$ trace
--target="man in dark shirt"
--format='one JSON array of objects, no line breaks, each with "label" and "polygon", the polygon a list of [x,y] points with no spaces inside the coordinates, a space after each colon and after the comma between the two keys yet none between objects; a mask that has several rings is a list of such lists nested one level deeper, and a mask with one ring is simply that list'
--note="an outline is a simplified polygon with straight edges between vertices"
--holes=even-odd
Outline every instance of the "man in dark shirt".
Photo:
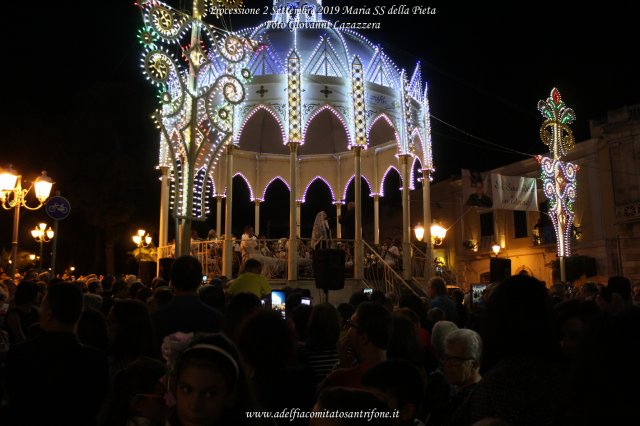
[{"label": "man in dark shirt", "polygon": [[154,321],[156,333],[160,345],[164,337],[178,331],[187,333],[192,332],[205,332],[214,333],[220,330],[222,317],[220,312],[202,302],[196,292],[202,280],[202,267],[200,262],[192,256],[181,256],[175,260],[171,270],[171,286],[174,290],[174,296],[171,302],[154,314]]},{"label": "man in dark shirt", "polygon": [[9,425],[43,425],[47,424],[82,425],[96,425],[96,416],[104,402],[109,387],[109,374],[106,356],[95,349],[81,344],[77,339],[74,329],[82,311],[83,299],[80,289],[74,285],[66,283],[50,284],[41,306],[41,318],[40,327],[42,331],[36,338],[10,348],[6,362],[7,380],[7,388],[9,399]]}]

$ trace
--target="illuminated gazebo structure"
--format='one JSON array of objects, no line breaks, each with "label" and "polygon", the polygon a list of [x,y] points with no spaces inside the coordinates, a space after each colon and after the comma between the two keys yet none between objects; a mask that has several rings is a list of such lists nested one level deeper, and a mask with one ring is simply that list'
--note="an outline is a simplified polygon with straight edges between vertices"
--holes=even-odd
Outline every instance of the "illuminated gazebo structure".
[{"label": "illuminated gazebo structure", "polygon": [[[256,228],[259,224],[259,209],[269,186],[278,179],[290,189],[289,229],[289,254],[296,253],[296,238],[299,234],[300,204],[305,202],[309,186],[319,179],[329,188],[339,216],[343,203],[355,201],[354,279],[362,278],[363,253],[361,184],[367,185],[374,202],[374,244],[379,242],[379,199],[384,196],[383,183],[390,169],[398,171],[402,181],[403,253],[410,253],[411,224],[409,195],[416,179],[422,179],[423,223],[431,223],[429,189],[430,175],[433,170],[427,86],[422,80],[420,63],[411,74],[398,68],[379,46],[354,31],[335,27],[321,17],[321,0],[305,3],[273,0],[274,12],[270,20],[232,34],[213,29],[202,22],[198,10],[190,17],[157,1],[141,4],[146,31],[153,40],[153,47],[145,46],[145,65],[150,64],[153,51],[170,52],[157,46],[161,43],[179,43],[184,53],[182,59],[171,58],[164,80],[157,79],[163,105],[155,116],[160,130],[160,167],[163,172],[163,205],[161,215],[160,245],[166,244],[169,204],[183,240],[191,220],[206,219],[209,201],[216,198],[219,211],[226,196],[225,229],[231,230],[232,178],[239,174],[246,182],[256,207]],[[231,234],[225,234],[222,274],[231,275]],[[288,255],[288,281],[297,281],[297,258]],[[410,255],[403,257],[403,278],[411,277]],[[355,198],[347,201],[347,190],[353,183]],[[423,176],[412,176],[418,163]],[[221,230],[221,214],[216,219],[217,231]],[[431,241],[427,230],[426,241]]]}]

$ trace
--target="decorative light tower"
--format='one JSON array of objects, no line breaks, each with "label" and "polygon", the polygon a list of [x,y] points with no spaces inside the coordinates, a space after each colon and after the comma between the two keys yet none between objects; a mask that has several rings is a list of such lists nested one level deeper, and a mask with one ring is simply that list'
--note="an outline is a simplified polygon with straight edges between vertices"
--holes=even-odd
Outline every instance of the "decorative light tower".
[{"label": "decorative light tower", "polygon": [[[143,26],[137,34],[143,46],[142,67],[146,76],[157,88],[161,106],[152,116],[160,132],[160,152],[159,167],[163,172],[162,200],[168,200],[169,185],[166,181],[171,180],[171,203],[173,216],[176,220],[176,256],[190,253],[191,220],[204,220],[208,213],[208,200],[213,186],[211,176],[224,152],[231,158],[231,148],[236,142],[234,138],[234,116],[236,108],[245,98],[245,83],[252,75],[245,66],[252,53],[257,47],[257,43],[203,22],[202,18],[211,10],[202,7],[203,1],[193,0],[193,17],[156,0],[142,0],[138,4],[142,13]],[[165,245],[169,203],[163,202],[161,206],[160,244]],[[218,1],[219,8],[211,9],[215,12],[227,7],[240,7],[242,2]],[[227,239],[225,249],[231,248],[231,223],[227,223]],[[181,59],[176,59],[172,53],[176,45],[181,49]],[[224,256],[229,258],[230,267],[231,252]],[[231,192],[231,181],[226,188]],[[227,166],[232,166],[232,161],[227,161]],[[231,271],[222,271],[229,276]]]},{"label": "decorative light tower", "polygon": [[539,101],[538,108],[545,119],[540,130],[541,141],[549,146],[552,158],[540,156],[536,157],[542,168],[542,176],[544,192],[548,199],[550,216],[555,230],[557,242],[557,254],[559,261],[561,281],[566,282],[565,258],[570,255],[570,245],[572,224],[574,219],[574,211],[573,206],[577,195],[576,188],[576,177],[579,166],[572,163],[560,161],[562,157],[566,155],[575,145],[575,140],[572,131],[569,126],[575,119],[575,113],[571,108],[567,108],[562,100],[558,90],[553,88],[548,99]]}]

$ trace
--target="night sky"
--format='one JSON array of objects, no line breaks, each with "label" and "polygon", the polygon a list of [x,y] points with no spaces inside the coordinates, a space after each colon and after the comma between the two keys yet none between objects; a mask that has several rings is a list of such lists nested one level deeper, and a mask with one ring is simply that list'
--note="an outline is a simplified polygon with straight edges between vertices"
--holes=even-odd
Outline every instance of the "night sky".
[{"label": "night sky", "polygon": [[[129,238],[137,227],[157,228],[159,185],[157,179],[158,136],[149,117],[157,104],[156,92],[145,80],[139,68],[141,49],[135,36],[142,23],[138,9],[130,1],[96,2],[34,2],[19,6],[16,2],[4,6],[3,90],[0,99],[0,167],[10,163],[29,180],[45,168],[56,182],[55,188],[72,201],[72,217],[60,223],[59,266],[75,264],[86,270],[99,269],[101,262],[92,255],[103,242],[95,231],[97,219],[83,205],[94,202],[101,211],[128,218],[117,244],[118,266],[131,267],[124,254],[133,248]],[[637,32],[632,12],[609,1],[593,9],[546,9],[541,2],[497,6],[482,2],[429,2],[407,1],[400,3],[377,1],[357,2],[359,6],[402,4],[436,7],[435,16],[333,16],[343,21],[380,21],[382,29],[361,32],[382,45],[389,56],[411,73],[417,61],[422,63],[424,78],[429,82],[436,182],[460,173],[460,168],[488,169],[546,151],[537,134],[542,120],[535,106],[555,85],[578,118],[573,127],[578,142],[588,138],[589,119],[603,119],[609,109],[640,103],[640,70],[637,64]],[[43,209],[21,215],[20,249],[37,250],[29,231],[38,222],[47,219]],[[12,214],[0,211],[0,246],[10,249]],[[441,123],[441,121],[504,148],[497,149]],[[169,1],[172,6],[190,9],[192,2]],[[236,17],[231,20],[234,29],[242,28],[247,22]],[[248,1],[247,6],[271,5],[271,1]],[[348,2],[324,1],[324,5],[344,5]],[[199,227],[206,229],[215,221],[215,216]],[[509,148],[524,154],[505,153]]]}]

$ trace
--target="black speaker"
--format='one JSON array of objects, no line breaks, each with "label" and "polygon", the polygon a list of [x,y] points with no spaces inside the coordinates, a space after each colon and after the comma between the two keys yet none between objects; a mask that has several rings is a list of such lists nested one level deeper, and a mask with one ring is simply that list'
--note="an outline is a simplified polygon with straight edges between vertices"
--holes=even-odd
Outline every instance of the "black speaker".
[{"label": "black speaker", "polygon": [[490,282],[499,282],[511,276],[511,260],[503,258],[490,258]]},{"label": "black speaker", "polygon": [[314,252],[313,261],[313,268],[316,288],[326,290],[339,290],[344,288],[345,262],[345,252],[340,249],[319,249]]},{"label": "black speaker", "polygon": [[170,280],[170,273],[174,262],[174,258],[160,258],[159,261],[159,272],[158,276],[162,278],[168,283]]},{"label": "black speaker", "polygon": [[151,282],[156,275],[157,266],[156,262],[150,261],[142,261],[139,266],[140,273],[140,277],[138,277],[146,286],[150,286]]}]

